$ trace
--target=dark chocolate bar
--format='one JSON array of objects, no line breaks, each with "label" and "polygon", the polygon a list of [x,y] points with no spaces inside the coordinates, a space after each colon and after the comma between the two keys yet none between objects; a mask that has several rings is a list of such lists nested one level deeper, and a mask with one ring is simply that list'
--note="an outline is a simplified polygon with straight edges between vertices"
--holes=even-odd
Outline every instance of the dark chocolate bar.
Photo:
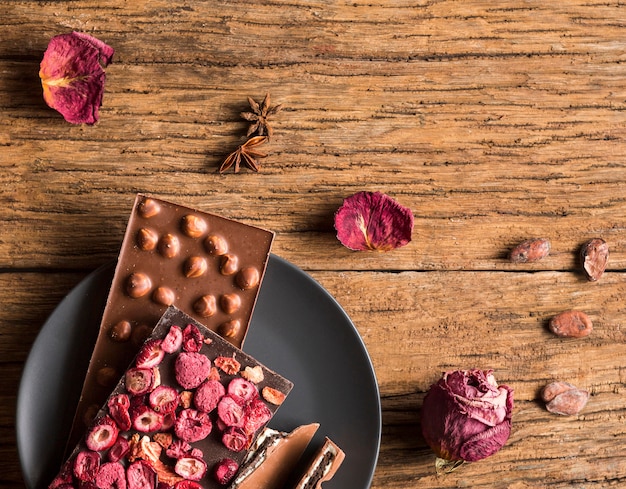
[{"label": "dark chocolate bar", "polygon": [[243,344],[265,271],[274,236],[272,232],[152,197],[140,194],[136,198],[125,234],[97,338],[82,390],[69,440],[69,447],[73,446],[89,421],[102,404],[117,380],[137,352],[138,348],[169,305],[174,305],[221,335],[240,349]]},{"label": "dark chocolate bar", "polygon": [[249,449],[293,387],[292,383],[263,365],[172,305],[166,311],[107,400],[49,488],[68,487],[121,487],[117,481],[130,489],[156,489],[158,481],[177,488],[194,489],[221,489],[232,480]]}]

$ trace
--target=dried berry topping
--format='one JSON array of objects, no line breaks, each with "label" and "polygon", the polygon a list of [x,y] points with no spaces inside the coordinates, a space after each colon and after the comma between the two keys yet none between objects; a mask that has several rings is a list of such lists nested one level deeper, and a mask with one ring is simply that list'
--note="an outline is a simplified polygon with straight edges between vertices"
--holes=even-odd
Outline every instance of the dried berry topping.
[{"label": "dried berry topping", "polygon": [[227,458],[221,460],[214,466],[213,471],[213,476],[216,481],[220,484],[225,485],[229,483],[235,475],[239,468],[238,464],[234,460]]},{"label": "dried berry topping", "polygon": [[230,450],[236,452],[240,452],[248,447],[250,439],[247,434],[242,428],[234,427],[228,427],[223,431],[222,438],[222,443]]},{"label": "dried berry topping", "polygon": [[175,352],[179,350],[182,346],[183,338],[182,329],[176,325],[172,325],[169,330],[167,334],[162,341],[161,345],[161,349],[166,353],[170,354]]},{"label": "dried berry topping", "polygon": [[208,413],[214,410],[217,406],[221,398],[225,395],[226,391],[222,383],[216,380],[208,380],[200,385],[194,394],[193,402],[195,407],[200,411]]},{"label": "dried berry topping", "polygon": [[175,389],[169,386],[159,386],[152,391],[149,396],[149,406],[155,411],[164,414],[173,412],[178,407],[179,401],[179,394]]},{"label": "dried berry topping", "polygon": [[178,481],[174,486],[174,489],[203,489],[201,485],[197,482],[188,480]]},{"label": "dried berry topping", "polygon": [[178,459],[183,457],[190,453],[192,449],[190,444],[180,439],[174,439],[171,443],[166,450],[166,455],[171,458]]},{"label": "dried berry topping", "polygon": [[131,426],[131,421],[129,412],[130,402],[128,395],[122,393],[111,396],[107,402],[107,406],[109,414],[121,431],[128,431]]},{"label": "dried berry topping", "polygon": [[257,384],[263,381],[264,379],[263,369],[258,365],[254,367],[246,366],[240,374],[243,378]]},{"label": "dried berry topping", "polygon": [[128,489],[157,489],[157,480],[158,480],[156,472],[149,463],[143,460],[138,460],[129,465],[126,471],[126,475],[128,483]]},{"label": "dried berry topping", "polygon": [[272,415],[271,411],[261,399],[257,398],[249,402],[244,409],[244,424],[243,426],[245,430],[249,435],[253,434],[263,426],[271,419]]},{"label": "dried berry topping", "polygon": [[342,205],[335,214],[334,222],[338,240],[349,249],[357,251],[369,250],[382,251],[389,251],[407,244],[411,241],[414,219],[410,209],[403,206],[390,197],[382,193],[361,191],[345,199]]},{"label": "dried berry topping", "polygon": [[196,326],[192,324],[188,324],[183,331],[182,346],[184,351],[189,352],[198,352],[201,350],[203,343],[203,338],[202,334]]},{"label": "dried berry topping", "polygon": [[209,435],[212,429],[212,423],[207,414],[190,408],[181,411],[175,423],[175,433],[180,439],[189,443],[196,442],[205,438]]},{"label": "dried berry topping", "polygon": [[80,480],[85,482],[94,480],[98,472],[100,465],[100,456],[94,451],[86,450],[79,452],[74,460],[73,471],[74,476]]},{"label": "dried berry topping", "polygon": [[107,458],[109,462],[117,462],[125,457],[129,453],[130,449],[130,445],[127,439],[122,436],[118,436],[117,440],[109,450],[107,454]]},{"label": "dried berry topping", "polygon": [[227,395],[222,398],[218,404],[217,409],[219,420],[223,422],[227,426],[231,426],[242,427],[244,423],[244,408],[240,399]]},{"label": "dried berry topping", "polygon": [[242,378],[234,378],[229,382],[227,390],[228,394],[233,397],[237,398],[241,400],[241,402],[246,402],[250,401],[255,398],[259,395],[257,387],[251,382]]},{"label": "dried berry topping", "polygon": [[152,368],[158,366],[164,358],[165,352],[162,348],[162,340],[158,339],[151,339],[146,341],[139,351],[136,358],[136,367],[141,368]]},{"label": "dried berry topping", "polygon": [[148,393],[152,388],[155,383],[154,372],[151,368],[130,368],[125,375],[125,386],[129,393],[136,396]]},{"label": "dried berry topping", "polygon": [[175,473],[188,480],[197,481],[203,478],[207,470],[207,465],[205,461],[200,458],[185,456],[186,457],[179,458],[176,463],[174,469]]},{"label": "dried berry topping", "polygon": [[163,427],[163,415],[155,411],[146,405],[141,405],[132,411],[132,424],[134,429],[140,432],[146,433],[158,431]]},{"label": "dried berry topping", "polygon": [[262,389],[262,397],[267,401],[275,405],[280,405],[285,401],[286,395],[276,389],[267,386]]},{"label": "dried berry topping", "polygon": [[176,381],[185,389],[196,389],[208,376],[211,369],[211,361],[205,356],[195,352],[182,352],[177,357],[175,363],[175,373]]},{"label": "dried berry topping", "polygon": [[88,448],[93,451],[101,451],[110,448],[115,442],[119,434],[119,430],[113,419],[107,415],[100,418],[95,422],[87,433],[85,441]]},{"label": "dried berry topping", "polygon": [[125,469],[119,462],[108,462],[101,465],[95,480],[96,486],[100,489],[126,489],[127,487]]},{"label": "dried berry topping", "polygon": [[220,356],[215,358],[214,362],[215,366],[216,366],[229,375],[234,375],[238,373],[242,365],[233,357],[228,357]]}]

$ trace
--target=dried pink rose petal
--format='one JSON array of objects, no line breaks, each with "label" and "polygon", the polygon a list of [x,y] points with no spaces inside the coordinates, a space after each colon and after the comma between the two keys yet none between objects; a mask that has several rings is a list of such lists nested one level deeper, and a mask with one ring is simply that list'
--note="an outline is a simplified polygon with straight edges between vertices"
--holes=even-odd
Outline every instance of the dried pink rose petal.
[{"label": "dried pink rose petal", "polygon": [[497,384],[491,370],[459,370],[444,373],[441,379],[430,387],[422,407],[422,432],[426,441],[438,457],[437,468],[446,470],[457,466],[464,461],[469,462],[477,461],[492,455],[504,446],[510,435],[513,404],[513,390],[507,386]]},{"label": "dried pink rose petal", "polygon": [[367,250],[388,251],[404,246],[410,242],[414,221],[413,215],[410,209],[401,205],[390,197],[380,192],[361,191],[345,199],[342,205],[335,214],[335,227],[339,241],[349,249],[357,251]]},{"label": "dried pink rose petal", "polygon": [[73,32],[69,34],[57,35],[51,39],[45,52],[40,67],[39,75],[42,82],[44,99],[48,105],[58,111],[68,122],[76,124],[95,124],[99,118],[99,108],[102,103],[103,94],[106,75],[104,69],[111,61],[114,53],[113,49],[102,41],[83,33]]}]

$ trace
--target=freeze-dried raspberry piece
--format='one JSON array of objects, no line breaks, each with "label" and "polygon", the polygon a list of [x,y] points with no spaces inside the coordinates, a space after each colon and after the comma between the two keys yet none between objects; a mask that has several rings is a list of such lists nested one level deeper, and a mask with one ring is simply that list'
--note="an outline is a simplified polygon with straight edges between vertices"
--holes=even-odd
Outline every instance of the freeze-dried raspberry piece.
[{"label": "freeze-dried raspberry piece", "polygon": [[183,331],[182,346],[183,350],[187,352],[199,352],[202,347],[204,338],[201,332],[196,326],[192,324],[188,324]]},{"label": "freeze-dried raspberry piece", "polygon": [[149,405],[157,412],[164,414],[173,412],[179,404],[179,394],[174,388],[167,386],[159,386],[152,391],[149,396]]},{"label": "freeze-dried raspberry piece", "polygon": [[100,458],[97,452],[85,450],[78,453],[74,461],[73,470],[75,477],[82,481],[90,481],[94,480],[98,472],[100,465]]},{"label": "freeze-dried raspberry piece", "polygon": [[130,445],[127,439],[122,436],[118,436],[118,438],[107,453],[107,458],[109,462],[117,462],[123,458],[130,450]]},{"label": "freeze-dried raspberry piece", "polygon": [[157,431],[161,429],[163,425],[163,415],[155,411],[145,404],[137,407],[132,413],[132,422],[133,426],[137,431],[145,433]]},{"label": "freeze-dried raspberry piece", "polygon": [[236,473],[239,468],[238,464],[233,460],[229,458],[224,458],[215,465],[213,469],[213,475],[215,480],[220,484],[225,485],[229,483]]},{"label": "freeze-dried raspberry piece", "polygon": [[119,433],[118,427],[111,417],[105,415],[97,420],[87,433],[85,440],[88,449],[95,451],[101,451],[110,448],[115,442]]},{"label": "freeze-dried raspberry piece", "polygon": [[234,357],[228,357],[220,356],[214,359],[214,364],[228,375],[234,375],[238,373],[240,369],[241,365]]},{"label": "freeze-dried raspberry piece", "polygon": [[244,428],[248,434],[252,434],[255,432],[271,419],[272,415],[270,410],[262,400],[257,398],[253,400],[244,407]]},{"label": "freeze-dried raspberry piece", "polygon": [[176,459],[182,458],[190,452],[192,448],[190,444],[180,439],[176,439],[172,441],[172,442],[166,450],[166,455],[171,458]]},{"label": "freeze-dried raspberry piece", "polygon": [[212,367],[208,376],[207,380],[211,380],[220,381],[221,377],[219,372],[217,368],[213,367]]},{"label": "freeze-dried raspberry piece", "polygon": [[264,380],[263,368],[258,365],[254,367],[246,366],[244,370],[240,374],[243,378],[257,384]]},{"label": "freeze-dried raspberry piece", "polygon": [[209,380],[200,385],[195,392],[193,400],[195,407],[199,410],[205,412],[210,412],[217,407],[219,401],[226,393],[224,386],[219,381]]},{"label": "freeze-dried raspberry piece", "polygon": [[148,393],[152,388],[154,384],[154,371],[150,368],[130,368],[125,375],[125,384],[127,391],[133,395],[142,395]]},{"label": "freeze-dried raspberry piece", "polygon": [[242,378],[234,378],[229,382],[227,390],[228,394],[245,402],[247,402],[255,398],[259,395],[258,391],[255,385],[251,382]]},{"label": "freeze-dried raspberry piece", "polygon": [[204,439],[209,435],[212,429],[212,423],[207,414],[193,409],[185,409],[180,412],[174,427],[175,433],[181,440],[191,443]]},{"label": "freeze-dried raspberry piece", "polygon": [[119,463],[115,462],[108,462],[101,465],[95,480],[96,486],[100,489],[125,489],[127,488],[125,471],[123,466]]},{"label": "freeze-dried raspberry piece", "polygon": [[204,455],[202,451],[199,448],[195,447],[193,448],[192,448],[188,455],[195,458],[204,459]]},{"label": "freeze-dried raspberry piece", "polygon": [[130,402],[129,397],[125,394],[117,394],[110,398],[107,403],[109,414],[116,423],[121,431],[128,431],[131,426],[131,421],[129,413]]},{"label": "freeze-dried raspberry piece", "polygon": [[170,430],[174,426],[176,419],[176,414],[175,412],[171,412],[169,413],[165,413],[163,416],[163,424],[161,430],[166,431]]},{"label": "freeze-dried raspberry piece", "polygon": [[235,427],[229,427],[223,432],[222,439],[222,443],[230,450],[235,452],[239,452],[243,450],[248,446],[249,442],[249,438],[245,431],[241,428]]},{"label": "freeze-dried raspberry piece", "polygon": [[262,397],[267,401],[275,405],[280,405],[285,401],[286,395],[282,392],[276,389],[267,386],[262,389]]},{"label": "freeze-dried raspberry piece", "polygon": [[153,436],[153,440],[159,444],[162,448],[166,449],[170,446],[173,441],[173,437],[171,433],[165,433],[161,432],[163,433],[157,433]]},{"label": "freeze-dried raspberry piece", "polygon": [[128,483],[128,489],[156,489],[157,485],[157,474],[148,462],[142,460],[138,460],[130,464],[126,470],[126,476]]},{"label": "freeze-dried raspberry piece", "polygon": [[177,357],[175,363],[175,376],[178,383],[185,389],[195,389],[208,377],[211,367],[211,361],[205,356],[195,352],[182,352]]},{"label": "freeze-dried raspberry piece", "polygon": [[162,339],[161,349],[167,353],[173,353],[179,349],[182,345],[183,340],[183,336],[182,331],[180,327],[176,325],[172,325],[167,335]]},{"label": "freeze-dried raspberry piece", "polygon": [[48,487],[48,489],[62,489],[64,486],[71,485],[73,480],[73,465],[70,459],[63,464],[59,473],[53,480]]},{"label": "freeze-dried raspberry piece", "polygon": [[244,409],[240,402],[239,402],[234,398],[229,395],[225,395],[218,404],[217,409],[219,419],[227,426],[233,426],[242,427],[244,422]]},{"label": "freeze-dried raspberry piece", "polygon": [[207,465],[204,460],[193,457],[184,457],[177,460],[174,469],[175,473],[188,480],[197,481],[203,478],[207,469]]},{"label": "freeze-dried raspberry piece", "polygon": [[152,368],[158,366],[164,358],[165,353],[161,346],[163,340],[157,339],[151,339],[146,341],[139,351],[137,355],[135,363],[137,368]]},{"label": "freeze-dried raspberry piece", "polygon": [[203,489],[201,485],[198,482],[186,480],[185,480],[177,482],[174,486],[174,489]]}]

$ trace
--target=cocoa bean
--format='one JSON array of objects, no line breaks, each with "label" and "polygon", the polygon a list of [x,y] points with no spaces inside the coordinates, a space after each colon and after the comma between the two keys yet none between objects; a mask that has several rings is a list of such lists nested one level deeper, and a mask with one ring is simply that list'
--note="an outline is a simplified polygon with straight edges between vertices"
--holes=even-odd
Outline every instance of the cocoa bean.
[{"label": "cocoa bean", "polygon": [[560,337],[565,337],[578,338],[588,336],[591,332],[593,328],[592,320],[583,311],[569,310],[552,317],[549,323],[549,328],[551,332]]},{"label": "cocoa bean", "polygon": [[607,242],[600,238],[595,238],[582,245],[580,253],[583,269],[589,281],[598,281],[603,274],[607,265],[609,254],[609,248]]},{"label": "cocoa bean", "polygon": [[555,381],[545,386],[542,391],[542,399],[546,404],[546,408],[549,412],[565,416],[570,416],[578,414],[587,404],[589,397],[588,391],[582,390],[569,383],[560,381]]},{"label": "cocoa bean", "polygon": [[513,248],[510,253],[510,261],[514,263],[529,263],[538,261],[544,258],[549,254],[551,247],[550,240],[543,238],[534,238],[522,242]]}]

